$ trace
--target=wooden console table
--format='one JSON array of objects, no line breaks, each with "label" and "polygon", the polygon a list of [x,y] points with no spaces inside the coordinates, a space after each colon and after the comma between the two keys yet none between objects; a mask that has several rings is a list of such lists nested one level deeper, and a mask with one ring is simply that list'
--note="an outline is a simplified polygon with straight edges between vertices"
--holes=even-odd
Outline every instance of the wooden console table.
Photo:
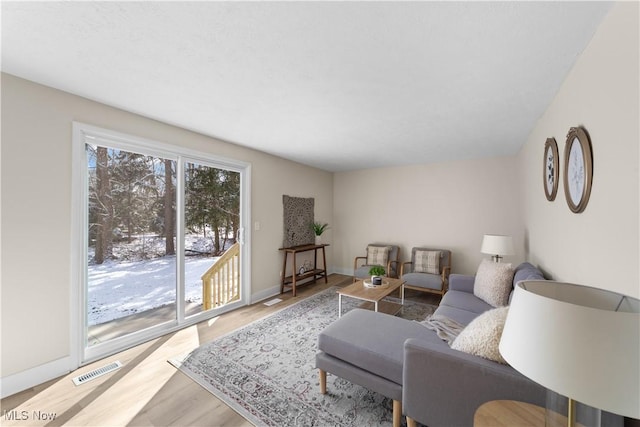
[{"label": "wooden console table", "polygon": [[[296,290],[297,282],[309,278],[314,278],[310,283],[314,283],[319,278],[324,277],[326,283],[328,283],[326,268],[326,262],[325,247],[330,245],[328,244],[309,244],[278,249],[284,253],[284,258],[281,282],[281,293],[284,293],[285,286],[291,286],[293,296],[296,297]],[[313,269],[300,274],[298,271],[296,263],[296,254],[309,251],[314,251],[314,258]],[[292,262],[293,264],[292,275],[286,277],[287,267],[287,258],[290,253],[292,256]],[[318,250],[322,249],[322,259],[323,261],[322,268],[318,268]]]}]

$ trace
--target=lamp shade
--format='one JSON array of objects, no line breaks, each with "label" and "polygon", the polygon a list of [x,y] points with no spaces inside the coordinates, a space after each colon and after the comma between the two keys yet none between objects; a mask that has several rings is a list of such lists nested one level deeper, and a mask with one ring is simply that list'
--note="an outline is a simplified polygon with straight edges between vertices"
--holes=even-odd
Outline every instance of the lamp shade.
[{"label": "lamp shade", "polygon": [[549,281],[520,281],[516,285],[499,348],[501,354],[511,366],[534,381],[555,392],[587,405],[613,413],[640,419],[640,300],[604,290],[572,284]]},{"label": "lamp shade", "polygon": [[483,240],[481,248],[481,252],[486,254],[502,256],[507,255],[511,255],[514,253],[513,248],[512,236],[497,235],[485,234]]}]

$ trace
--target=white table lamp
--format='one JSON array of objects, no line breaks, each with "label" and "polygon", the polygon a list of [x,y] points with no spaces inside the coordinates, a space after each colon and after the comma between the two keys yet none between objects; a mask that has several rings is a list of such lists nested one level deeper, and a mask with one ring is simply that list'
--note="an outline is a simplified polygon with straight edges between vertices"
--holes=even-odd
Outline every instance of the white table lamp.
[{"label": "white table lamp", "polygon": [[512,255],[514,252],[512,238],[511,236],[497,235],[485,234],[483,238],[481,249],[481,253],[490,254],[495,262],[499,262],[506,255]]},{"label": "white table lamp", "polygon": [[575,401],[616,414],[640,419],[640,300],[613,292],[579,285],[549,281],[520,281],[516,285],[499,348],[501,354],[510,365],[527,377],[553,391],[569,398],[568,425],[575,425]]}]

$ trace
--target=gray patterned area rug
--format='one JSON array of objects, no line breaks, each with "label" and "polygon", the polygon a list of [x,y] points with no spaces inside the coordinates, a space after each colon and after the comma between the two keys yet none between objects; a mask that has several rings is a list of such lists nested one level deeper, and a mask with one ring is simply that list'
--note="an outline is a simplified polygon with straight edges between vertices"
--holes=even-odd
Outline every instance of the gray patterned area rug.
[{"label": "gray patterned area rug", "polygon": [[[252,423],[259,426],[392,426],[392,400],[330,374],[327,378],[327,395],[320,395],[318,373],[315,367],[318,334],[337,318],[338,299],[335,286],[197,348],[181,360],[170,360],[173,365],[227,404]],[[435,306],[405,300],[405,304],[398,316],[412,320],[422,320],[435,310]],[[359,302],[351,298],[343,298],[343,313],[358,306]]]}]

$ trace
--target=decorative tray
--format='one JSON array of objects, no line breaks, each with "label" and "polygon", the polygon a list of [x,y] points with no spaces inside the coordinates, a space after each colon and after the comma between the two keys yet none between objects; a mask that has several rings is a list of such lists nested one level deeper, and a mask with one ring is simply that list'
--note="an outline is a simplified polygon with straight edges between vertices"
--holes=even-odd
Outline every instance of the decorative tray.
[{"label": "decorative tray", "polygon": [[389,281],[383,279],[383,280],[381,285],[376,285],[372,284],[371,279],[364,279],[363,281],[363,285],[368,288],[372,288],[385,287],[389,286]]}]

